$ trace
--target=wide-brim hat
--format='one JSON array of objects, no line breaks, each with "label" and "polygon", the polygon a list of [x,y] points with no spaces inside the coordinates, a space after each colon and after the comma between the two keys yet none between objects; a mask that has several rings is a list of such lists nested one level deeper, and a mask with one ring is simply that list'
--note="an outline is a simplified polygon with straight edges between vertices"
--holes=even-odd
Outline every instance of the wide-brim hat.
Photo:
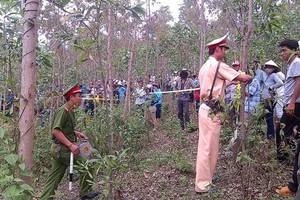
[{"label": "wide-brim hat", "polygon": [[71,87],[67,90],[66,91],[63,95],[66,99],[67,98],[76,93],[82,93],[82,91],[77,82],[76,84]]},{"label": "wide-brim hat", "polygon": [[206,45],[207,48],[209,49],[213,49],[219,46],[220,47],[226,47],[224,48],[229,49],[229,47],[227,45],[226,40],[228,36],[228,34],[227,34],[222,37],[214,40]]},{"label": "wide-brim hat", "polygon": [[267,68],[265,67],[270,66],[276,68],[277,72],[278,71],[282,70],[280,68],[274,61],[270,60],[268,61],[264,64],[264,68]]}]

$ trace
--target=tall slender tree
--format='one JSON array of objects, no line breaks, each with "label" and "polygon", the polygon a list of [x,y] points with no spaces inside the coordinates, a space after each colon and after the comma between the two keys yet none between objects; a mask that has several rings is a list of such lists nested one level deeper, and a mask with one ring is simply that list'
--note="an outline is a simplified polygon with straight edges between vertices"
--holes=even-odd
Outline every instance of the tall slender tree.
[{"label": "tall slender tree", "polygon": [[113,111],[114,107],[113,95],[113,89],[114,91],[113,84],[113,77],[112,79],[113,73],[113,69],[112,62],[113,62],[112,48],[113,28],[112,8],[111,4],[108,4],[108,36],[107,43],[108,65],[107,69],[108,73],[108,79],[110,90],[110,116],[111,114],[110,121],[110,146],[110,154],[113,154],[114,152],[113,148],[114,142],[114,134],[113,129],[114,131],[113,125],[114,127]]},{"label": "tall slender tree", "polygon": [[149,34],[150,18],[151,20],[150,15],[151,15],[150,11],[151,5],[151,0],[147,0],[146,16],[147,20],[146,25],[146,55],[145,68],[145,72],[144,81],[145,83],[148,81],[148,77],[149,61]]},{"label": "tall slender tree", "polygon": [[[24,14],[23,39],[22,61],[21,84],[20,111],[19,116],[19,122],[20,138],[18,150],[18,155],[24,159],[25,166],[31,171],[33,167],[33,161],[34,127],[34,109],[36,93],[36,75],[37,71],[36,60],[37,34],[38,29],[38,25],[37,21],[38,19],[39,0],[26,0],[28,1],[22,1],[23,12]],[[31,177],[22,177],[25,182],[30,185],[32,182]]]},{"label": "tall slender tree", "polygon": [[[245,32],[245,38],[243,42],[242,49],[241,61],[243,69],[242,69],[245,73],[247,70],[247,58],[250,41],[251,36],[253,28],[252,25],[252,0],[248,0],[248,11],[245,11],[245,13],[248,13],[248,17],[247,28],[244,30],[247,30],[247,32]],[[241,97],[240,117],[242,119],[244,119],[245,109],[244,103],[245,101],[245,94],[246,93],[242,92]],[[246,124],[242,123],[241,128],[241,132],[242,150],[245,150],[245,144],[244,140],[245,134],[245,125]],[[241,86],[241,91],[245,91],[245,86],[243,83]]]},{"label": "tall slender tree", "polygon": [[135,58],[136,45],[137,29],[137,24],[136,19],[134,19],[134,23],[133,40],[131,46],[130,61],[129,59],[128,70],[128,76],[127,83],[126,96],[124,108],[123,113],[123,120],[126,121],[126,117],[127,111],[130,111],[130,85],[132,78],[131,76]]},{"label": "tall slender tree", "polygon": [[200,12],[200,17],[199,15],[200,21],[200,43],[199,60],[199,66],[201,67],[204,63],[204,54],[206,39],[206,30],[207,25],[204,12],[204,0],[200,0],[199,6]]}]

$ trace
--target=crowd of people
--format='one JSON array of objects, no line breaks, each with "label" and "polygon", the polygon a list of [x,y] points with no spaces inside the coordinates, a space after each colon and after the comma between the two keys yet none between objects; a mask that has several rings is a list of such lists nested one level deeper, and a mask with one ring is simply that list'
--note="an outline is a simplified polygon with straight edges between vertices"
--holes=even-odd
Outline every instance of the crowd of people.
[{"label": "crowd of people", "polygon": [[[222,62],[226,52],[229,48],[226,42],[227,35],[207,44],[209,54],[209,58],[199,71],[200,89],[200,100],[202,103],[199,110],[199,136],[196,166],[196,171],[195,190],[197,194],[202,194],[207,192],[214,191],[212,184],[218,156],[219,136],[221,129],[220,113],[225,112],[232,112],[232,110],[225,109],[221,102],[224,100],[227,105],[235,103],[240,104],[241,88],[241,83],[246,84],[245,115],[246,120],[252,120],[253,115],[257,112],[261,105],[266,111],[264,117],[267,128],[266,132],[261,135],[266,135],[267,139],[273,141],[276,137],[277,153],[277,158],[279,162],[287,165],[291,164],[288,156],[295,155],[293,165],[293,181],[286,186],[276,190],[276,193],[282,195],[291,194],[297,192],[298,186],[299,163],[300,141],[297,141],[297,147],[293,155],[292,141],[299,138],[300,116],[300,69],[299,44],[297,40],[284,40],[279,45],[279,49],[286,68],[286,75],[282,72],[280,67],[274,61],[270,60],[262,64],[258,60],[254,60],[250,65],[246,73],[242,73],[239,61],[234,61],[230,66]],[[237,117],[236,113],[233,113],[232,118]],[[300,190],[298,190],[297,197],[300,197]],[[283,136],[279,133],[283,130]],[[236,122],[235,126],[239,126]],[[213,113],[216,115],[209,115]],[[287,148],[288,144],[290,148]]]},{"label": "crowd of people", "polygon": [[[226,41],[227,35],[207,44],[209,58],[200,69],[199,74],[191,75],[187,69],[176,71],[163,83],[164,91],[160,90],[160,84],[153,79],[146,83],[139,79],[133,84],[128,84],[124,80],[113,80],[113,97],[105,96],[111,93],[107,87],[106,91],[99,80],[95,83],[91,82],[89,86],[73,87],[64,94],[67,103],[57,110],[54,117],[56,123],[52,124],[52,134],[54,138],[54,153],[58,145],[64,148],[64,157],[59,158],[54,156],[54,167],[61,168],[59,172],[54,168],[46,185],[42,198],[48,199],[53,193],[61,179],[67,167],[68,153],[72,152],[75,156],[79,154],[75,137],[86,138],[85,134],[73,130],[75,126],[71,126],[74,135],[70,135],[63,118],[68,117],[74,121],[73,111],[74,105],[81,105],[85,107],[85,111],[93,114],[95,101],[106,99],[120,105],[124,104],[127,90],[131,93],[134,98],[134,102],[137,112],[146,113],[145,118],[150,121],[155,132],[160,123],[164,93],[171,93],[174,101],[176,99],[178,111],[178,122],[184,131],[190,121],[190,105],[192,101],[198,113],[198,125],[199,131],[198,148],[196,162],[195,193],[200,194],[214,191],[212,182],[217,164],[220,134],[222,128],[221,113],[228,112],[235,122],[247,120],[251,122],[254,114],[262,108],[267,111],[261,120],[265,121],[268,130],[260,135],[271,141],[276,141],[277,153],[277,158],[280,163],[290,164],[289,158],[293,150],[287,151],[286,145],[292,145],[292,139],[297,139],[300,125],[300,68],[299,45],[297,40],[284,40],[279,45],[279,49],[286,68],[286,74],[282,73],[282,68],[272,60],[262,63],[256,60],[250,63],[246,72],[242,72],[240,61],[233,61],[230,66],[222,62],[228,48]],[[298,141],[293,164],[293,181],[286,186],[276,190],[278,194],[283,195],[297,193],[300,199],[300,193],[297,174],[299,174],[299,164],[300,143]],[[240,119],[236,109],[227,109],[232,105],[240,105],[242,91],[246,94],[245,103],[245,119]],[[92,192],[83,179],[80,191],[81,199],[92,199],[100,192]],[[245,91],[241,90],[241,84],[246,84]],[[238,126],[238,123],[233,123],[233,126]],[[126,87],[132,87],[129,91]],[[283,136],[279,133],[283,131]]]},{"label": "crowd of people", "polygon": [[[155,131],[160,123],[161,114],[162,106],[162,95],[159,83],[155,81],[155,78],[151,78],[145,85],[143,80],[139,79],[133,83],[128,86],[125,80],[121,80],[113,79],[113,94],[111,99],[109,96],[111,92],[108,86],[105,92],[100,80],[96,84],[91,81],[89,86],[81,86],[83,94],[82,93],[83,98],[81,106],[83,107],[86,113],[90,113],[93,117],[96,102],[97,103],[102,104],[106,100],[111,101],[118,105],[124,105],[126,95],[127,87],[130,87],[130,92],[133,97],[134,101],[135,108],[145,114],[145,118],[150,122]],[[105,99],[105,95],[108,97]]]},{"label": "crowd of people", "polygon": [[[262,108],[266,111],[262,119],[266,122],[267,130],[261,135],[271,141],[276,141],[278,162],[289,165],[293,163],[293,181],[286,186],[276,190],[278,194],[284,195],[299,192],[299,199],[300,195],[297,172],[300,174],[298,162],[300,150],[300,140],[292,154],[293,148],[286,152],[287,145],[293,146],[293,140],[299,138],[300,118],[300,71],[299,42],[295,40],[284,40],[279,45],[279,50],[285,66],[281,67],[272,60],[262,63],[257,59],[253,61],[246,67],[247,71],[243,73],[241,63],[235,59],[230,66],[222,62],[229,47],[226,42],[227,35],[207,44],[209,58],[200,69],[199,74],[192,74],[185,68],[174,72],[163,82],[163,92],[159,83],[153,77],[146,83],[140,79],[128,84],[125,80],[113,79],[113,86],[103,85],[100,80],[84,85],[75,85],[64,93],[66,103],[55,112],[52,126],[54,167],[46,185],[43,195],[41,199],[50,199],[57,187],[66,170],[71,151],[75,155],[77,160],[82,160],[76,155],[79,155],[76,137],[87,139],[85,134],[74,130],[75,120],[73,109],[77,106],[82,106],[87,114],[94,115],[95,105],[98,101],[101,105],[105,100],[112,101],[116,104],[123,105],[128,91],[132,94],[136,111],[145,114],[145,118],[151,123],[154,131],[159,127],[162,113],[163,93],[170,93],[177,102],[178,120],[180,127],[184,130],[190,122],[190,108],[192,103],[197,111],[198,117],[199,138],[196,165],[195,191],[198,195],[212,191],[212,182],[217,163],[220,134],[222,126],[220,116],[222,112],[228,112],[234,122],[247,120],[251,122],[255,114]],[[5,116],[12,117],[13,94],[10,89],[8,95],[2,98],[1,109],[5,111]],[[80,193],[81,199],[91,199],[98,195],[98,192],[92,192],[90,186],[87,186],[88,179],[82,179]],[[239,119],[238,110],[232,105],[241,105],[241,95],[243,91],[246,95],[245,102],[245,119]],[[241,84],[246,84],[245,91],[241,90]],[[289,160],[290,155],[295,155],[293,162]],[[238,126],[238,123],[233,123],[233,126]],[[286,74],[282,73],[285,67]],[[56,151],[60,151],[59,157]]]}]

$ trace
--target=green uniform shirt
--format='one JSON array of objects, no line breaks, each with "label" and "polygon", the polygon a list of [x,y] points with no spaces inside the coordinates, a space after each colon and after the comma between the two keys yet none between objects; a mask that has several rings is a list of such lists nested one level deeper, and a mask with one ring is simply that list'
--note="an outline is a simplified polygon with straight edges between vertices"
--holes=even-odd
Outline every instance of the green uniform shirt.
[{"label": "green uniform shirt", "polygon": [[76,123],[75,119],[75,115],[73,111],[70,110],[70,105],[67,103],[65,104],[56,110],[53,121],[52,120],[51,130],[56,129],[57,129],[61,130],[68,140],[72,142],[76,142],[76,136],[74,132]]}]

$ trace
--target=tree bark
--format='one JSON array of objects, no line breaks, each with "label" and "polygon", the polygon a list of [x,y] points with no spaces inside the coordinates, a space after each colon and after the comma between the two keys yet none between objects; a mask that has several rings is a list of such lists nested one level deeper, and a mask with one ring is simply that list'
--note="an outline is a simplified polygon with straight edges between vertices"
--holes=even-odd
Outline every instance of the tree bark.
[{"label": "tree bark", "polygon": [[201,32],[200,39],[200,48],[199,59],[199,63],[200,69],[204,63],[204,55],[206,39],[206,27],[207,25],[204,12],[204,0],[200,0],[199,8],[200,10],[200,34]]},{"label": "tree bark", "polygon": [[[20,108],[19,119],[20,139],[18,149],[18,155],[24,159],[25,165],[29,171],[32,171],[33,165],[33,157],[34,135],[34,105],[36,94],[36,75],[37,71],[36,62],[36,56],[37,38],[38,24],[37,24],[39,4],[39,0],[28,0],[23,2],[22,0],[25,23],[24,21],[23,32],[22,66],[21,81],[21,87]],[[32,182],[31,177],[23,177],[22,178],[27,184],[31,185]]]},{"label": "tree bark", "polygon": [[110,138],[109,143],[110,145],[109,150],[110,154],[113,154],[114,136],[114,131],[113,133],[114,127],[114,115],[113,110],[114,106],[114,102],[113,97],[114,99],[113,92],[113,88],[112,69],[112,39],[113,33],[112,14],[112,9],[110,3],[108,6],[108,36],[107,43],[108,61],[108,79],[110,90],[110,132]]},{"label": "tree bark", "polygon": [[[244,72],[247,72],[247,59],[248,49],[252,32],[253,28],[252,21],[252,0],[248,0],[248,16],[247,31],[244,38],[246,39],[243,41],[242,54],[241,64],[243,73]],[[245,84],[241,84],[241,101],[240,114],[240,118],[242,122],[244,121],[245,109],[245,88]],[[245,125],[244,123],[241,123],[241,145],[243,152],[245,149],[245,142],[244,142],[246,130]]]},{"label": "tree bark", "polygon": [[126,120],[127,110],[129,110],[130,105],[130,84],[132,79],[131,78],[132,69],[134,64],[135,54],[136,38],[137,28],[137,24],[135,19],[134,21],[134,32],[132,44],[130,57],[128,69],[128,76],[127,83],[126,96],[124,108],[123,113],[123,119],[126,123]]},{"label": "tree bark", "polygon": [[150,2],[152,0],[147,0],[147,4],[148,8],[147,10],[148,18],[146,25],[146,59],[145,68],[144,83],[147,84],[149,75],[148,77],[149,59],[149,34],[150,18],[150,5],[151,7]]}]

